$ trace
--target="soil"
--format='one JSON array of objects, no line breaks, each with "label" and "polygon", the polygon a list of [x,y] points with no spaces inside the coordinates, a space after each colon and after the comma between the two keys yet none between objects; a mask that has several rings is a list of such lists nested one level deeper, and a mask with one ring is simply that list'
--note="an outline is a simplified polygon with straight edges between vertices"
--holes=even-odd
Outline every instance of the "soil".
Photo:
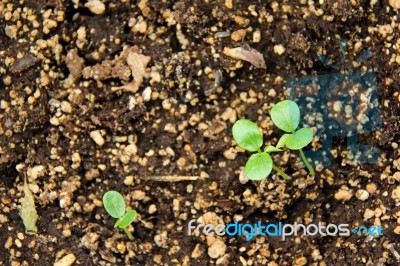
[{"label": "soil", "polygon": [[[399,1],[276,1],[202,0],[160,1],[156,0],[126,1],[78,1],[0,1],[0,265],[65,265],[400,265],[400,150],[398,146],[400,113],[400,44]],[[240,175],[249,154],[238,147],[232,139],[231,128],[236,119],[245,117],[257,122],[262,128],[266,145],[276,143],[281,133],[272,123],[268,112],[274,104],[287,97],[285,85],[287,80],[296,77],[337,73],[315,56],[320,53],[333,62],[342,62],[338,42],[347,39],[346,60],[342,70],[372,70],[376,72],[382,124],[382,130],[358,135],[359,141],[380,148],[380,162],[375,164],[355,164],[347,160],[346,140],[342,135],[334,138],[332,152],[334,160],[331,168],[317,167],[314,178],[298,163],[298,153],[287,151],[274,155],[274,161],[292,177],[284,181],[275,172],[265,180],[253,182]],[[249,241],[243,236],[187,236],[188,221],[200,218],[204,221],[254,223],[348,223],[350,228],[375,225],[383,227],[383,236],[374,237],[352,234],[348,236],[292,236],[283,241],[279,237],[258,236]],[[122,230],[113,228],[115,220],[106,213],[102,205],[102,195],[113,189],[124,195],[128,206],[138,211],[138,218],[129,228],[135,238],[131,242]],[[25,177],[34,196],[38,217],[38,234],[27,234],[19,214]],[[250,47],[264,56],[265,68],[223,54],[225,48]],[[369,51],[374,55],[360,64],[354,63],[363,51]],[[320,144],[316,138],[310,147],[317,148]]]}]

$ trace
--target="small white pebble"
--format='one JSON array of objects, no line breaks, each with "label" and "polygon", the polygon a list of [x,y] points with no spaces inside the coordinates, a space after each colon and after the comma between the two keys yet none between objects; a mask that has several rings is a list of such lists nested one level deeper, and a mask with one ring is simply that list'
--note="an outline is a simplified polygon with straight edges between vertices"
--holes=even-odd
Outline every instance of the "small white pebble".
[{"label": "small white pebble", "polygon": [[93,13],[99,15],[104,13],[106,8],[104,4],[99,0],[90,0],[84,5]]},{"label": "small white pebble", "polygon": [[368,199],[369,197],[369,192],[363,189],[359,189],[356,193],[356,198],[362,201],[364,201]]},{"label": "small white pebble", "polygon": [[279,55],[282,55],[285,51],[285,47],[283,45],[279,44],[280,45],[275,45],[274,48],[274,52]]},{"label": "small white pebble", "polygon": [[353,195],[352,191],[347,188],[347,187],[343,187],[339,189],[338,192],[336,192],[334,196],[336,200],[342,201],[346,201],[350,200]]},{"label": "small white pebble", "polygon": [[90,137],[94,140],[97,145],[101,146],[103,145],[105,141],[100,132],[100,130],[97,130],[90,132]]},{"label": "small white pebble", "polygon": [[131,174],[130,176],[126,176],[124,180],[124,184],[128,186],[133,184],[133,177]]},{"label": "small white pebble", "polygon": [[62,101],[61,104],[61,111],[63,111],[65,113],[71,113],[72,111],[72,106],[69,102],[65,101]]},{"label": "small white pebble", "polygon": [[243,168],[240,173],[239,176],[239,182],[242,184],[246,184],[249,180],[249,179],[246,175],[244,169],[245,168]]},{"label": "small white pebble", "polygon": [[151,100],[152,91],[151,87],[146,87],[142,94],[143,99],[146,103],[147,102]]},{"label": "small white pebble", "polygon": [[149,211],[148,209],[149,214],[155,214],[153,213],[157,212],[157,208],[155,204],[151,204],[149,207]]},{"label": "small white pebble", "polygon": [[375,212],[372,210],[368,208],[365,210],[363,217],[365,221],[366,220],[367,220],[375,216]]},{"label": "small white pebble", "polygon": [[72,254],[69,254],[63,257],[59,260],[54,263],[54,266],[68,266],[72,265],[75,261],[76,259],[75,255],[71,253]]}]

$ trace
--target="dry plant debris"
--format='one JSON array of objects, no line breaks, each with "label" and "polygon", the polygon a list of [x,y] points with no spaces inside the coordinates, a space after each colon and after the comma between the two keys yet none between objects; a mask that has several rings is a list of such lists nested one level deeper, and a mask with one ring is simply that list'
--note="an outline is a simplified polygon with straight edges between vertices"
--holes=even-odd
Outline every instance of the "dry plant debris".
[{"label": "dry plant debris", "polygon": [[241,47],[231,48],[225,47],[223,51],[224,54],[230,57],[241,60],[246,61],[258,68],[264,68],[265,70],[266,66],[265,61],[262,54],[256,50],[250,47]]},{"label": "dry plant debris", "polygon": [[32,193],[29,188],[25,177],[24,184],[24,197],[22,200],[21,208],[20,211],[20,215],[23,221],[25,228],[26,233],[29,234],[36,234],[37,232],[37,228],[36,224],[38,217],[38,215],[35,207],[34,198]]},{"label": "dry plant debris", "polygon": [[82,73],[84,78],[88,79],[92,78],[96,80],[104,80],[112,78],[118,78],[124,81],[128,81],[132,76],[134,80],[130,82],[118,87],[112,87],[112,91],[124,90],[132,92],[137,92],[139,88],[142,83],[146,72],[146,68],[151,59],[151,57],[140,54],[138,47],[129,47],[124,50],[121,53],[116,59],[112,60],[105,60],[99,64],[92,66],[88,66],[83,69]]}]

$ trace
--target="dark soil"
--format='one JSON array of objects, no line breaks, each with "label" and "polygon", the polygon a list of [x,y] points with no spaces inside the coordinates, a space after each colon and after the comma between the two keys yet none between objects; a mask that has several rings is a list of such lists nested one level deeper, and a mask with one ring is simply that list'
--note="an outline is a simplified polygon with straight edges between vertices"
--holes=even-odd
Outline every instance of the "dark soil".
[{"label": "dark soil", "polygon": [[[0,265],[51,265],[65,255],[73,254],[75,265],[399,265],[400,241],[400,150],[398,146],[400,113],[400,34],[399,11],[395,9],[397,1],[291,1],[234,1],[231,9],[228,1],[157,1],[105,1],[105,12],[96,15],[85,6],[86,1],[15,1],[1,0],[0,8]],[[236,120],[244,117],[258,122],[265,135],[265,144],[276,144],[281,132],[272,123],[268,112],[274,104],[287,97],[284,84],[290,78],[339,72],[316,59],[319,52],[340,65],[341,57],[338,42],[347,38],[346,62],[342,70],[372,70],[376,72],[383,128],[379,131],[358,135],[360,142],[380,148],[380,162],[375,164],[354,164],[346,159],[346,140],[342,135],[333,140],[333,165],[330,169],[318,168],[314,178],[297,162],[299,153],[286,151],[274,156],[275,162],[292,177],[284,181],[275,172],[265,180],[257,182],[241,182],[239,175],[249,154],[237,147],[232,138],[231,127]],[[347,236],[304,236],[290,237],[283,241],[278,237],[258,236],[247,242],[244,236],[224,237],[187,236],[189,220],[211,218],[225,222],[258,223],[347,223],[350,227],[381,225],[384,235],[373,238],[354,234]],[[125,47],[136,47],[140,54],[151,57],[138,91],[111,90],[128,82],[118,74],[109,77],[81,76],[82,67],[95,66],[118,57]],[[133,232],[134,241],[130,241],[122,230],[112,228],[115,220],[106,213],[101,202],[103,193],[115,189],[125,196],[128,206],[137,210],[139,216],[129,229]],[[34,195],[38,216],[38,235],[27,235],[19,214],[25,175]],[[252,47],[265,57],[266,70],[224,55],[223,48]],[[367,49],[374,55],[359,65],[354,62]],[[246,34],[237,39],[230,35],[243,28]],[[171,182],[171,178],[189,177],[196,179]],[[221,83],[214,82],[219,70],[222,75]],[[227,37],[218,38],[214,35],[229,32]],[[317,148],[320,144],[316,139],[310,147]],[[76,50],[71,62],[66,56]],[[95,141],[94,132],[101,135],[99,142]]]}]

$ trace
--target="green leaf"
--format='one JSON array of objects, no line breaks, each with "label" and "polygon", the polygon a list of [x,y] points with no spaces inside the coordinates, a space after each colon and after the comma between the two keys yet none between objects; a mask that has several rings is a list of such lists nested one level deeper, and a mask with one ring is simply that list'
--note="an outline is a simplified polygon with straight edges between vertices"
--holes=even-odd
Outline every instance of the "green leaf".
[{"label": "green leaf", "polygon": [[279,152],[283,150],[270,145],[269,145],[265,147],[264,152],[268,153],[275,152]]},{"label": "green leaf", "polygon": [[241,119],[236,122],[233,126],[232,131],[233,136],[238,146],[239,146],[246,150],[251,151],[256,151],[260,148],[263,143],[263,138],[256,123],[246,119]]},{"label": "green leaf", "polygon": [[245,173],[250,180],[259,180],[264,179],[271,173],[273,164],[272,159],[270,155],[266,153],[256,153],[258,154],[253,154],[248,160],[245,166]]},{"label": "green leaf", "polygon": [[313,131],[309,128],[302,128],[295,132],[296,133],[290,134],[287,138],[285,142],[285,144],[289,149],[294,150],[298,150],[306,146],[312,141],[313,137]]},{"label": "green leaf", "polygon": [[272,107],[270,114],[273,122],[277,127],[286,132],[291,133],[295,131],[299,124],[300,118],[300,111],[298,105],[294,102],[290,100],[285,100],[278,103]]},{"label": "green leaf", "polygon": [[119,218],[115,225],[115,227],[124,228],[126,227],[133,222],[136,218],[137,213],[136,212],[135,210],[131,210],[127,212],[123,215],[123,216]]},{"label": "green leaf", "polygon": [[24,185],[24,197],[22,200],[21,208],[19,213],[23,221],[25,228],[25,232],[28,234],[35,234],[37,233],[37,229],[36,222],[38,218],[38,215],[35,206],[33,193],[32,195],[25,178]]},{"label": "green leaf", "polygon": [[106,210],[111,216],[115,218],[120,218],[123,214],[124,216],[126,206],[125,203],[123,196],[118,192],[116,191],[109,191],[103,195],[103,203]]},{"label": "green leaf", "polygon": [[280,148],[284,147],[287,139],[291,134],[284,134],[284,136],[283,134],[281,138],[280,138],[276,147],[279,148]]}]

